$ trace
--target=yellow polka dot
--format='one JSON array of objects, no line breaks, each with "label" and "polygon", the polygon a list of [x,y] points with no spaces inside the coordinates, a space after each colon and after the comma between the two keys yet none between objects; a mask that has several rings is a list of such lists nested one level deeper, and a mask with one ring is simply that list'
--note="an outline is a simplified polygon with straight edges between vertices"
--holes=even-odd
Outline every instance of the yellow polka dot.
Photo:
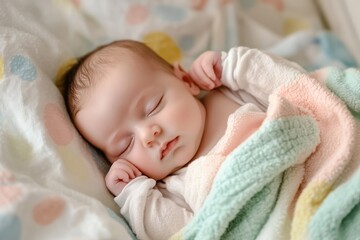
[{"label": "yellow polka dot", "polygon": [[86,160],[81,154],[81,152],[78,152],[70,147],[71,146],[67,147],[57,146],[57,149],[59,153],[63,163],[64,168],[64,172],[69,173],[72,177],[77,179],[81,181],[85,181],[89,179],[88,167],[86,164]]},{"label": "yellow polka dot", "polygon": [[181,61],[181,53],[180,49],[172,38],[165,33],[161,32],[153,32],[146,35],[145,35],[143,40],[145,44],[155,51],[155,52],[167,61],[172,64],[177,61]]},{"label": "yellow polka dot", "polygon": [[0,80],[4,79],[3,78],[4,66],[4,62],[2,58],[0,56]]},{"label": "yellow polka dot", "polygon": [[285,20],[283,24],[283,31],[284,35],[288,35],[295,32],[302,30],[308,29],[310,28],[309,23],[303,20],[291,18],[289,18]]},{"label": "yellow polka dot", "polygon": [[25,139],[24,140],[21,136],[13,135],[7,135],[7,139],[9,144],[9,148],[10,148],[12,153],[16,156],[16,158],[23,160],[31,160],[33,156],[33,148],[31,144]]},{"label": "yellow polka dot", "polygon": [[68,72],[71,67],[77,63],[77,60],[73,58],[71,59],[69,59],[61,65],[57,72],[55,79],[55,84],[59,89],[63,94],[64,88],[64,75]]}]

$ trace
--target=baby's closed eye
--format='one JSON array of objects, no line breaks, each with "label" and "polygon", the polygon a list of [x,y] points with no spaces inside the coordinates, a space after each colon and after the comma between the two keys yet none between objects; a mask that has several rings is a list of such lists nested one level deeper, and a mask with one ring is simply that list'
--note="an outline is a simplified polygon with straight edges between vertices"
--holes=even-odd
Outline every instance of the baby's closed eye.
[{"label": "baby's closed eye", "polygon": [[163,95],[160,95],[162,96],[153,99],[148,103],[150,104],[147,104],[145,111],[146,112],[146,116],[150,116],[155,113],[156,113],[156,111],[160,105],[162,101],[163,97]]},{"label": "baby's closed eye", "polygon": [[133,136],[129,136],[124,138],[120,141],[120,150],[118,156],[119,157],[123,154],[129,151],[131,148],[134,142],[134,138]]}]

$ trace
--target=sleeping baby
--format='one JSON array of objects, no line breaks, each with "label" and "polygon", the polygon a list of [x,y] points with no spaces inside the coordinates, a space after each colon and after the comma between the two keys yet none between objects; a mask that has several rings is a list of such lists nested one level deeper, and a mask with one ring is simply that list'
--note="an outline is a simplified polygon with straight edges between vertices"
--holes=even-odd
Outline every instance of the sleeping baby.
[{"label": "sleeping baby", "polygon": [[[208,51],[200,55],[187,72],[178,64],[171,65],[142,43],[130,40],[120,40],[98,48],[79,59],[64,76],[64,97],[68,111],[74,124],[82,136],[93,146],[103,152],[111,163],[111,167],[105,178],[106,186],[115,197],[115,201],[121,207],[121,213],[127,220],[139,239],[167,239],[184,227],[200,209],[211,188],[212,182],[225,157],[237,146],[252,134],[262,123],[268,104],[268,98],[275,88],[305,73],[301,67],[294,63],[258,50],[241,47],[232,48],[229,52]],[[258,120],[248,123],[247,130],[234,135],[240,114],[247,111]],[[199,94],[202,90],[206,94]]]}]

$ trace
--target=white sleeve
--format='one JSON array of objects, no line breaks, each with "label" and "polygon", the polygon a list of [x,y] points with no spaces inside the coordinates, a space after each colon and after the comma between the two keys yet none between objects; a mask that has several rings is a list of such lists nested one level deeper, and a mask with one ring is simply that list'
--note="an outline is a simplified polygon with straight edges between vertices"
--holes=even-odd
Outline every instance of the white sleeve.
[{"label": "white sleeve", "polygon": [[168,198],[164,197],[160,190],[156,186],[156,181],[145,176],[140,176],[131,181],[115,199],[116,203],[121,207],[121,213],[126,219],[139,239],[168,239],[186,225],[193,216],[193,213],[185,208],[180,206]]},{"label": "white sleeve", "polygon": [[252,96],[257,102],[266,107],[268,106],[268,98],[274,89],[282,84],[295,80],[300,75],[307,72],[302,67],[295,63],[280,57],[265,53],[257,49],[252,49],[244,47],[237,47],[229,50],[228,53],[222,51],[222,65],[223,69],[222,74],[222,84],[237,93],[241,99],[247,99],[248,95]]}]

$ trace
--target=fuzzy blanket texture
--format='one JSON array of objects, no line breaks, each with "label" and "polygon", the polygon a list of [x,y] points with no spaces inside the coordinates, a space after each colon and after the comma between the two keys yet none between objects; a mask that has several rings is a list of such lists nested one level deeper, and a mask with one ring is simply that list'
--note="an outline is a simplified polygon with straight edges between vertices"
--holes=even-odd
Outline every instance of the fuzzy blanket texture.
[{"label": "fuzzy blanket texture", "polygon": [[357,230],[360,223],[360,174],[358,170],[360,163],[360,70],[353,68],[343,69],[328,67],[319,70],[309,75],[304,75],[288,84],[279,87],[270,97],[270,104],[264,120],[258,130],[232,151],[224,161],[216,175],[211,190],[199,212],[190,223],[172,237],[172,239],[338,239],[354,239],[359,236]]}]

